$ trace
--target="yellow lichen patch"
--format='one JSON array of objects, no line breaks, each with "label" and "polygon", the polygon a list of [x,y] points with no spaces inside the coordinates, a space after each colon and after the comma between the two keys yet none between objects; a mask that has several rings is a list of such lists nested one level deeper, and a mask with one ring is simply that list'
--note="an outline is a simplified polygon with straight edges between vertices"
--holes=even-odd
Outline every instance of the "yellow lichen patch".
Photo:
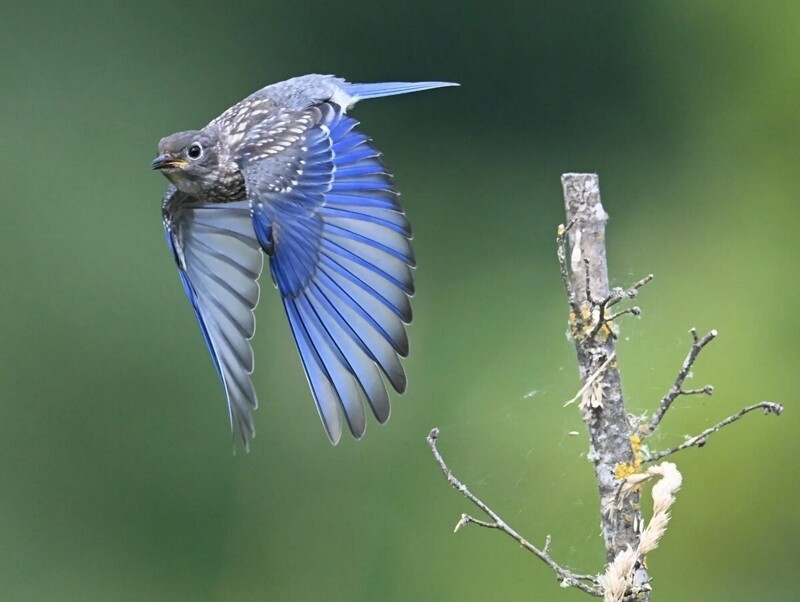
[{"label": "yellow lichen patch", "polygon": [[614,475],[617,479],[622,480],[632,475],[640,472],[642,461],[641,449],[642,445],[641,439],[638,435],[634,434],[629,437],[634,458],[633,462],[618,464],[614,470]]},{"label": "yellow lichen patch", "polygon": [[629,437],[634,457],[634,465],[638,473],[643,459],[641,451],[642,443],[641,439],[638,434],[634,434]]},{"label": "yellow lichen patch", "polygon": [[616,466],[614,470],[614,475],[617,480],[622,480],[638,472],[637,466],[633,463],[621,463]]},{"label": "yellow lichen patch", "polygon": [[581,307],[580,317],[574,312],[570,312],[569,316],[570,330],[573,338],[579,341],[585,339],[591,330],[591,314],[586,312],[585,308]]},{"label": "yellow lichen patch", "polygon": [[582,340],[592,332],[593,326],[591,308],[587,306],[583,305],[580,308],[580,316],[573,312],[570,313],[570,323],[573,337],[577,340]]},{"label": "yellow lichen patch", "polygon": [[582,329],[579,324],[578,318],[574,312],[570,312],[569,317],[569,330],[571,337],[575,340],[581,340],[585,337],[582,333]]}]

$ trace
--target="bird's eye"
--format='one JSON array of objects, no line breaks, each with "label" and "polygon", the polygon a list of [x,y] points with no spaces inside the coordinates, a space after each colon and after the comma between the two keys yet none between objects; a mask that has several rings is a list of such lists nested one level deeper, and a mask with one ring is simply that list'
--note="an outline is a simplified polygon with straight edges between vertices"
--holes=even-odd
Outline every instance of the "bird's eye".
[{"label": "bird's eye", "polygon": [[195,143],[188,147],[187,155],[192,159],[198,159],[202,156],[203,152],[202,148],[199,144]]}]

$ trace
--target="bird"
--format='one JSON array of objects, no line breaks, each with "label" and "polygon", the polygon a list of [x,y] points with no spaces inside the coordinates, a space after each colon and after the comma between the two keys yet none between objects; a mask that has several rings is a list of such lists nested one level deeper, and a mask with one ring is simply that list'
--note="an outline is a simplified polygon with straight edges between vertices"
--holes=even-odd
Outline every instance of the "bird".
[{"label": "bird", "polygon": [[412,318],[410,298],[414,293],[412,270],[415,265],[409,222],[399,202],[399,193],[380,153],[347,111],[362,100],[459,85],[451,82],[350,83],[332,75],[311,74],[268,85],[235,104],[199,130],[178,132],[160,140],[152,167],[170,180],[161,205],[168,244],[226,397],[232,431],[247,451],[255,430],[252,412],[259,405],[251,377],[255,365],[251,341],[255,331],[255,310],[260,294],[259,280],[266,256],[273,282],[280,296],[316,407],[329,441],[338,443],[345,425],[357,440],[366,430],[365,401],[380,424],[388,421],[391,407],[385,381],[399,394],[405,393],[407,378],[400,360],[410,352],[406,329]]}]

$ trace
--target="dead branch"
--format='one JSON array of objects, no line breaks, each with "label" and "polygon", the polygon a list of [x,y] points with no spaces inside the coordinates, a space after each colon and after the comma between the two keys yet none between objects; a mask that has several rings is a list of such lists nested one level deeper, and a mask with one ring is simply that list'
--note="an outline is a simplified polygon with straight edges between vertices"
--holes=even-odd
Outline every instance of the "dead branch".
[{"label": "dead branch", "polygon": [[784,409],[782,405],[777,403],[766,401],[765,401],[746,407],[715,425],[694,436],[688,437],[682,444],[666,450],[645,454],[642,461],[647,463],[657,461],[679,451],[692,447],[702,447],[706,444],[708,437],[718,432],[725,427],[739,420],[747,414],[758,409],[763,409],[765,415],[771,414],[780,415]]},{"label": "dead branch", "polygon": [[[563,586],[576,588],[594,596],[603,596],[606,602],[650,602],[650,581],[644,560],[645,555],[656,548],[666,529],[670,516],[668,512],[683,481],[676,466],[668,462],[642,470],[642,464],[654,462],[684,449],[703,446],[709,437],[757,408],[778,415],[784,410],[780,404],[765,401],[745,408],[714,426],[670,449],[650,453],[642,443],[643,439],[654,432],[679,396],[710,395],[715,391],[711,385],[687,390],[684,385],[700,353],[718,335],[714,329],[701,338],[692,328],[693,343],[670,389],[664,396],[648,422],[629,416],[625,409],[616,350],[617,327],[615,320],[626,315],[640,316],[640,307],[633,306],[610,312],[618,303],[635,299],[640,289],[654,278],[650,274],[627,288],[610,288],[608,276],[605,243],[605,227],[608,217],[601,204],[598,177],[594,174],[563,174],[562,179],[568,226],[558,226],[557,255],[569,307],[569,333],[575,345],[582,385],[578,392],[565,406],[582,398],[579,408],[589,432],[590,453],[600,494],[601,527],[606,549],[606,572],[598,576],[575,573],[557,564],[549,554],[550,535],[541,549],[524,538],[453,475],[437,448],[438,429],[434,428],[426,438],[432,453],[449,484],[481,510],[491,520],[483,520],[464,513],[455,525],[455,532],[469,524],[503,532],[553,570]],[[660,480],[653,488],[654,510],[650,522],[645,525],[640,509],[641,485],[655,478]]]},{"label": "dead branch", "polygon": [[499,530],[509,536],[521,546],[541,560],[555,572],[562,586],[574,587],[594,596],[599,597],[603,595],[602,591],[597,585],[597,576],[576,574],[558,565],[548,553],[551,540],[547,534],[544,547],[541,549],[532,544],[511,527],[495,512],[468,489],[449,469],[437,448],[438,428],[433,428],[427,438],[428,444],[442,472],[452,487],[463,495],[492,520],[486,521],[477,519],[467,514],[462,514],[454,529],[454,533],[464,526],[471,523],[481,527]]},{"label": "dead branch", "polygon": [[[652,276],[645,277],[628,289],[612,288],[609,283],[605,242],[605,227],[608,218],[601,201],[597,174],[563,174],[562,181],[567,219],[572,228],[559,228],[558,244],[563,250],[557,255],[569,264],[560,267],[568,297],[578,309],[571,311],[569,323],[571,337],[575,345],[581,378],[585,386],[605,362],[616,355],[615,327],[606,316],[606,310],[624,300],[636,297],[640,288],[651,280]],[[601,526],[605,544],[607,562],[611,563],[623,549],[638,549],[640,533],[637,528],[642,522],[638,493],[633,491],[617,512],[604,511],[613,504],[620,486],[618,476],[633,472],[638,464],[631,443],[631,428],[625,408],[618,363],[613,360],[593,382],[584,396],[591,395],[593,401],[582,405],[582,416],[589,430],[590,453],[600,494]],[[638,562],[634,570],[633,583],[645,584],[650,580],[643,562]],[[646,602],[650,597],[645,590],[639,597]]]},{"label": "dead branch", "polygon": [[662,399],[650,422],[640,436],[645,437],[653,432],[658,426],[675,400],[682,395],[704,394],[709,395],[713,394],[713,388],[710,384],[700,389],[684,390],[683,385],[700,353],[706,345],[716,338],[718,334],[716,330],[712,330],[702,337],[698,337],[696,329],[692,328],[690,332],[693,339],[693,343],[671,388]]}]

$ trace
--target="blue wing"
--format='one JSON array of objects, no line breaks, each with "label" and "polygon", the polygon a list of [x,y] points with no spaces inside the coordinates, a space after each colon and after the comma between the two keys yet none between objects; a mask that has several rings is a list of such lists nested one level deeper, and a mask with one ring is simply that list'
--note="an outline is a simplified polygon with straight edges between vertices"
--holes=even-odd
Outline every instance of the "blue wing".
[{"label": "blue wing", "polygon": [[249,342],[255,331],[254,309],[259,299],[258,279],[263,265],[263,254],[253,231],[249,203],[245,201],[225,204],[201,203],[170,186],[165,196],[164,215],[168,241],[178,266],[181,279],[226,394],[231,422],[246,448],[255,432],[250,411],[258,406],[250,376],[253,370],[253,353]]},{"label": "blue wing", "polygon": [[392,181],[371,141],[356,129],[358,122],[344,114],[340,106],[325,102],[293,116],[284,116],[252,135],[242,152],[242,165],[252,209],[255,234],[270,258],[271,275],[279,290],[315,401],[329,438],[336,444],[342,432],[342,415],[354,437],[360,437],[366,428],[363,396],[379,422],[386,422],[390,413],[389,398],[380,372],[400,394],[406,389],[406,377],[399,358],[409,354],[405,326],[412,319],[409,297],[413,294],[411,232]]}]

